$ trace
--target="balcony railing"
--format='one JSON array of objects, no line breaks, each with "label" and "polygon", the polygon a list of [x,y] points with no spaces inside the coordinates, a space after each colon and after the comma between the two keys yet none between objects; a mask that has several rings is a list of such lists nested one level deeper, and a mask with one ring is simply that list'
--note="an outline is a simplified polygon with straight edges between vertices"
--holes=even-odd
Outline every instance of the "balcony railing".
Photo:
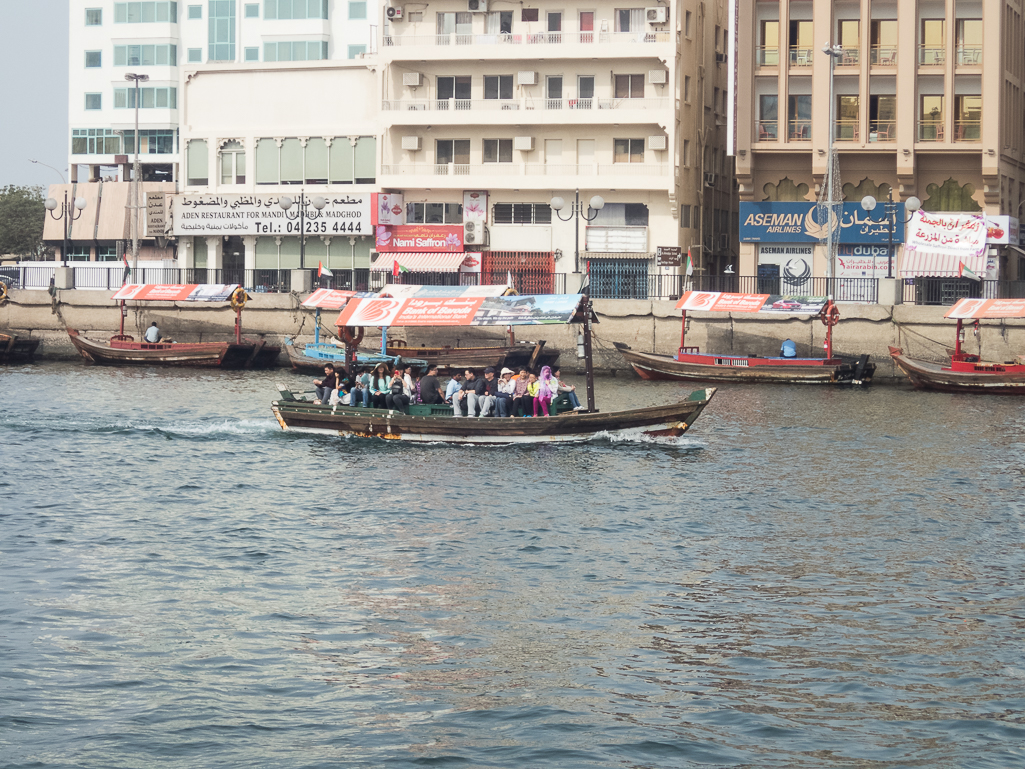
[{"label": "balcony railing", "polygon": [[895,130],[896,126],[894,121],[883,121],[875,120],[869,122],[869,134],[868,138],[869,142],[891,142],[896,140]]},{"label": "balcony railing", "polygon": [[789,62],[791,67],[811,67],[814,59],[814,49],[791,46],[789,53]]},{"label": "balcony railing", "polygon": [[958,46],[956,52],[957,57],[956,62],[958,66],[973,66],[981,64],[982,56],[982,51],[981,47],[967,46]]},{"label": "balcony railing", "polygon": [[939,142],[944,141],[944,128],[943,119],[937,120],[921,120],[918,124],[918,141],[923,142]]},{"label": "balcony railing", "polygon": [[840,141],[858,141],[860,133],[859,125],[859,121],[855,119],[837,119],[835,127],[835,140]]},{"label": "balcony railing", "polygon": [[758,141],[778,141],[778,120],[757,120]]},{"label": "balcony railing", "polygon": [[981,141],[981,120],[955,120],[954,125],[954,140],[958,142],[976,142]]},{"label": "balcony railing", "polygon": [[643,163],[584,164],[560,164],[514,163],[499,162],[479,164],[395,164],[382,166],[382,175],[413,176],[419,175],[442,176],[465,176],[476,175],[499,176],[543,176],[547,175],[570,176],[667,176],[669,164]]},{"label": "balcony railing", "polygon": [[843,47],[841,55],[836,63],[839,66],[857,66],[860,62],[860,48],[856,47]]},{"label": "balcony railing", "polygon": [[928,46],[922,44],[919,48],[919,64],[926,66],[941,65],[945,64],[946,58],[946,49],[942,47]]},{"label": "balcony railing", "polygon": [[561,99],[539,98],[497,99],[413,99],[387,100],[382,102],[382,109],[386,111],[440,112],[451,111],[460,111],[579,110],[645,110],[666,109],[673,105],[673,100],[669,98],[565,98]]},{"label": "balcony railing", "polygon": [[672,41],[672,33],[667,31],[642,30],[635,32],[579,31],[543,32],[520,34],[460,34],[456,33],[427,35],[383,35],[383,44],[385,48],[395,46],[450,46],[505,45],[633,44],[668,43]]},{"label": "balcony railing", "polygon": [[770,47],[766,46],[756,47],[756,65],[764,67],[778,67],[779,63],[779,48],[775,46]]},{"label": "balcony railing", "polygon": [[811,137],[811,120],[797,119],[791,119],[788,123],[788,141],[795,142],[810,141]]},{"label": "balcony railing", "polygon": [[896,60],[897,48],[892,46],[872,46],[870,53],[870,64],[880,66],[896,66]]}]

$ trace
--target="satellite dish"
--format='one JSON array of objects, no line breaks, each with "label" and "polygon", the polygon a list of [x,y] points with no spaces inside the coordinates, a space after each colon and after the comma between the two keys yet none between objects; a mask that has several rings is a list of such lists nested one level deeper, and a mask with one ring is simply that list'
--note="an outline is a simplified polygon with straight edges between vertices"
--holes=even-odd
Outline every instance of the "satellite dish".
[{"label": "satellite dish", "polygon": [[730,264],[724,269],[724,274],[735,274],[735,272],[732,264]]}]

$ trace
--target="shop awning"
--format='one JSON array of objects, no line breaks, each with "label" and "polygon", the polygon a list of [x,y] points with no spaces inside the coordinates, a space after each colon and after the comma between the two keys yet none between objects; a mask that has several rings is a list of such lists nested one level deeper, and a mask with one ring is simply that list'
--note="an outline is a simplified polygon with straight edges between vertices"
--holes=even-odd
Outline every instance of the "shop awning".
[{"label": "shop awning", "polygon": [[448,273],[458,272],[463,261],[469,256],[475,257],[479,260],[481,255],[477,253],[455,252],[401,252],[397,253],[381,253],[370,269],[374,272],[394,272],[396,262],[399,266],[400,271],[417,272]]},{"label": "shop awning", "polygon": [[978,254],[967,253],[963,255],[945,254],[932,251],[920,250],[911,251],[905,250],[899,270],[900,277],[959,277],[961,273],[961,263],[966,268],[977,275],[984,275],[986,267],[986,253]]},{"label": "shop awning", "polygon": [[903,277],[961,277],[964,268],[979,276],[985,273],[987,228],[985,215],[950,213],[934,213],[921,211],[915,212],[909,224],[903,255],[899,268],[899,274]]}]

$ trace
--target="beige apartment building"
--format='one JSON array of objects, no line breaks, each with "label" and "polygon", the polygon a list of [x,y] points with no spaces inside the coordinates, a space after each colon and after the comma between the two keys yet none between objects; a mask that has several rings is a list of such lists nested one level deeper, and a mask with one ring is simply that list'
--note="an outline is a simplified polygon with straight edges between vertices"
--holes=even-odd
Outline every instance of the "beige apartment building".
[{"label": "beige apartment building", "polygon": [[[1025,44],[1021,3],[1001,0],[740,0],[738,22],[738,135],[736,167],[742,211],[757,202],[763,212],[778,204],[814,201],[827,168],[829,133],[833,131],[846,204],[858,203],[866,194],[885,201],[890,190],[899,202],[917,195],[925,211],[984,212],[988,217],[1009,216],[1014,230],[1025,199],[1025,172],[1022,89],[1025,78]],[[1016,239],[990,247],[992,276],[1004,280],[1025,277]],[[740,274],[754,275],[765,269],[761,243],[740,243]],[[835,124],[830,128],[830,56],[822,50],[828,43],[842,48],[836,59],[833,84]],[[814,275],[825,275],[824,249],[815,247]],[[931,276],[900,274],[906,281]]]}]

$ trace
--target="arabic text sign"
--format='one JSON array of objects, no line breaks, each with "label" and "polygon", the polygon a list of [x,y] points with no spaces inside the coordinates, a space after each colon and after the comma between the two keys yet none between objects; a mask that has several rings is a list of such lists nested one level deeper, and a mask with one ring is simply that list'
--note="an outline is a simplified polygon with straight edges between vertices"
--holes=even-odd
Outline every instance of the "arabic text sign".
[{"label": "arabic text sign", "polygon": [[238,284],[190,284],[186,285],[170,284],[126,284],[111,299],[118,300],[176,301],[192,301],[221,302],[228,301],[232,293],[238,288]]},{"label": "arabic text sign", "polygon": [[146,194],[146,232],[149,237],[154,237],[163,236],[166,224],[166,201],[167,193],[161,192],[151,192]]},{"label": "arabic text sign", "polygon": [[[745,242],[778,242],[799,243],[816,242],[825,239],[828,233],[824,225],[819,225],[815,202],[772,202],[750,203],[740,202],[740,241]],[[839,224],[838,243],[853,243],[883,244],[888,242],[889,228],[884,205],[878,205],[871,211],[862,210],[860,203],[843,203]],[[898,203],[896,207],[893,242],[898,243],[904,240],[904,203]]]},{"label": "arabic text sign", "polygon": [[961,257],[978,256],[984,252],[986,245],[987,228],[985,216],[979,215],[949,214],[940,214],[917,211],[909,224],[905,251],[924,251]]},{"label": "arabic text sign", "polygon": [[[172,200],[172,229],[174,235],[298,235],[300,230],[299,196],[294,196],[292,206],[287,212],[278,205],[280,194],[248,194],[226,193],[214,195],[175,195]],[[327,203],[320,212],[310,203],[314,196],[306,195],[305,220],[302,226],[306,234],[318,234],[328,236],[372,233],[370,193],[336,193],[322,196]]]},{"label": "arabic text sign", "polygon": [[984,319],[1017,318],[1025,317],[1025,299],[961,299],[945,313],[945,318],[966,319]]},{"label": "arabic text sign", "polygon": [[580,295],[539,295],[533,296],[437,298],[427,297],[353,299],[344,308],[335,323],[339,326],[483,326],[530,325],[566,323],[572,319],[582,298]]}]

